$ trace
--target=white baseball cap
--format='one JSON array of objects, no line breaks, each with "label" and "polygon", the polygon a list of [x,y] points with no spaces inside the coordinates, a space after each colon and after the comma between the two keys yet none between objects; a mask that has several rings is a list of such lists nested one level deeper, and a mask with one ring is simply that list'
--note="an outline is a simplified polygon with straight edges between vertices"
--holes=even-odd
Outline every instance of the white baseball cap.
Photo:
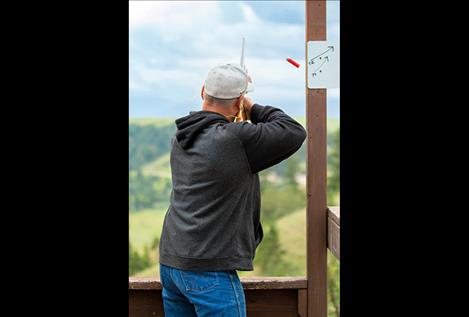
[{"label": "white baseball cap", "polygon": [[240,97],[243,94],[254,90],[252,85],[252,81],[244,67],[234,63],[227,63],[229,64],[224,64],[213,67],[208,73],[204,86],[204,91],[210,96],[221,99],[232,99]]}]

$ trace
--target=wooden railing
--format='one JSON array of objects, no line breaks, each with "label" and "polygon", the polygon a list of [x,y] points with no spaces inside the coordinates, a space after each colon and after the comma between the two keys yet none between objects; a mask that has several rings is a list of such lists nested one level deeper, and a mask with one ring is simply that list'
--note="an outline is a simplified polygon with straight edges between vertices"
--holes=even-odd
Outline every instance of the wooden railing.
[{"label": "wooden railing", "polygon": [[[307,281],[305,277],[261,277],[257,278],[241,278],[246,300],[247,316],[297,317],[298,316],[306,317],[306,289]],[[129,283],[129,316],[135,317],[146,316],[164,316],[160,281],[154,278],[130,278]]]},{"label": "wooden railing", "polygon": [[[307,317],[307,278],[303,276],[297,277],[241,277],[240,279],[245,293],[247,313],[249,317]],[[129,278],[129,316],[134,317],[153,316],[151,317],[164,316],[161,290],[162,288],[159,279],[153,278]],[[340,207],[328,207],[328,247],[334,256],[340,259]]]},{"label": "wooden railing", "polygon": [[340,260],[340,207],[328,207],[328,247],[331,252],[336,258]]}]

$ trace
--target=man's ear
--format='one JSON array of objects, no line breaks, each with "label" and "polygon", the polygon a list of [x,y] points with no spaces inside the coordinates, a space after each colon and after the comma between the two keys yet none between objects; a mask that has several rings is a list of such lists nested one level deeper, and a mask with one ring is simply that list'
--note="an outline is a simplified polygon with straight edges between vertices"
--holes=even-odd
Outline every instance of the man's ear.
[{"label": "man's ear", "polygon": [[203,101],[204,99],[204,85],[202,85],[201,92],[201,97]]}]

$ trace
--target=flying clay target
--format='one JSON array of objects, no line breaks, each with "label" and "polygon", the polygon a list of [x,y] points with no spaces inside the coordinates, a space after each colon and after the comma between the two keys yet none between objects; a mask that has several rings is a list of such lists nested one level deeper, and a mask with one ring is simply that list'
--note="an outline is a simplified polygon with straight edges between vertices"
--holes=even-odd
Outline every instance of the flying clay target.
[{"label": "flying clay target", "polygon": [[301,67],[300,66],[300,64],[292,59],[290,58],[285,59],[291,64],[297,68]]}]

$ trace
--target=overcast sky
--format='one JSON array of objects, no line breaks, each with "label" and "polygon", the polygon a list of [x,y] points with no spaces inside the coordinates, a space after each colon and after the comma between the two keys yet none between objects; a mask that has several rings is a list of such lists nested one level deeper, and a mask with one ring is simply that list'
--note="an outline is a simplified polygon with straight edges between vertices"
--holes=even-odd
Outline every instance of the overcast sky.
[{"label": "overcast sky", "polygon": [[[276,106],[295,116],[305,116],[305,6],[304,1],[136,1],[129,1],[130,16],[129,35],[129,114],[131,118],[177,117],[186,115],[192,110],[200,110],[201,103],[200,90],[209,69],[220,63],[234,62],[239,63],[242,37],[246,37],[245,64],[253,79],[255,91],[247,95],[259,104]],[[327,1],[328,18],[327,35],[328,39],[339,39],[339,1]],[[339,117],[339,89],[328,89],[328,117]],[[301,64],[299,70],[285,61],[289,56]]]}]

